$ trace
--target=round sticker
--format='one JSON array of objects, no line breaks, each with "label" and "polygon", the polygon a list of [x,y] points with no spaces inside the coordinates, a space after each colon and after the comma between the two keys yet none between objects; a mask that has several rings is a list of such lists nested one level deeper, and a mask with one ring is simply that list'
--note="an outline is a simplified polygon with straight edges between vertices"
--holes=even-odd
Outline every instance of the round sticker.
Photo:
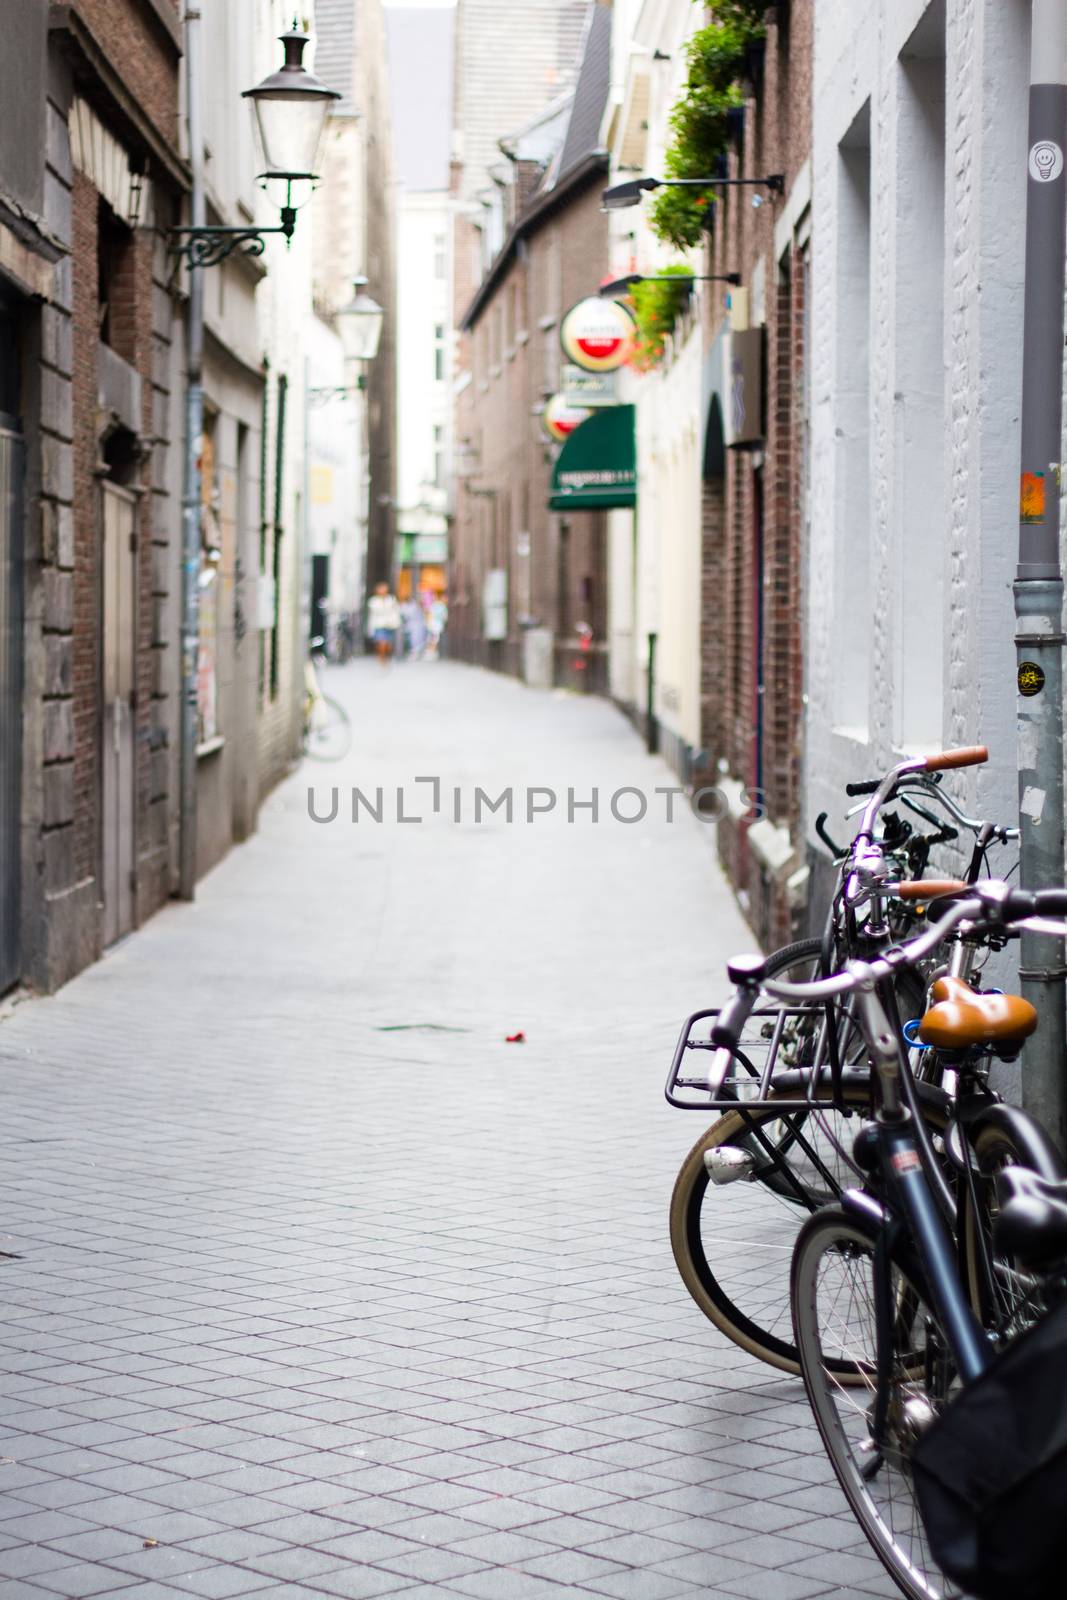
[{"label": "round sticker", "polygon": [[1030,661],[1025,661],[1019,664],[1017,677],[1019,692],[1025,697],[1031,697],[1040,693],[1045,684],[1045,673],[1038,663]]},{"label": "round sticker", "polygon": [[1059,177],[1063,169],[1063,153],[1059,144],[1051,140],[1042,140],[1035,143],[1030,150],[1028,166],[1031,178],[1040,182],[1052,181]]},{"label": "round sticker", "polygon": [[610,371],[622,366],[629,358],[633,347],[635,323],[629,311],[617,301],[591,297],[579,302],[568,311],[561,326],[561,342],[564,352],[574,364],[588,371]]},{"label": "round sticker", "polygon": [[591,415],[590,408],[569,406],[560,394],[555,394],[547,401],[543,409],[541,419],[545,432],[555,441],[562,442],[583,422]]}]

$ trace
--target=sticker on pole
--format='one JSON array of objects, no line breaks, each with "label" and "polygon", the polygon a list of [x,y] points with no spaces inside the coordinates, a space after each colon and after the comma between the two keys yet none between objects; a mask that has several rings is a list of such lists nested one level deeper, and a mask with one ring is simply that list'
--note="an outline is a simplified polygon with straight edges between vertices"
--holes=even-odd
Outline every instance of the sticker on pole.
[{"label": "sticker on pole", "polygon": [[1046,683],[1045,674],[1042,668],[1038,663],[1031,661],[1024,661],[1019,664],[1017,677],[1019,693],[1025,697],[1032,697],[1040,693]]},{"label": "sticker on pole", "polygon": [[1040,182],[1049,182],[1059,177],[1063,169],[1063,153],[1061,147],[1053,140],[1042,140],[1035,143],[1030,150],[1028,166],[1031,178]]},{"label": "sticker on pole", "polygon": [[1032,526],[1044,522],[1046,505],[1046,489],[1044,473],[1023,471],[1020,478],[1020,522]]}]

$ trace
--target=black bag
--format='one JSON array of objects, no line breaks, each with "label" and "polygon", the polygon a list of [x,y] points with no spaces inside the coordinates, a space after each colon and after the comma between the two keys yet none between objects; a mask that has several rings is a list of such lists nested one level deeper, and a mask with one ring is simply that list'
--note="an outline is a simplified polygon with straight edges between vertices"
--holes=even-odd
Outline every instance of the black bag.
[{"label": "black bag", "polygon": [[932,1554],[944,1572],[977,1600],[1062,1600],[1067,1590],[1067,1305],[1063,1303],[1007,1347],[980,1378],[963,1390],[919,1441],[911,1457],[917,1498]]}]

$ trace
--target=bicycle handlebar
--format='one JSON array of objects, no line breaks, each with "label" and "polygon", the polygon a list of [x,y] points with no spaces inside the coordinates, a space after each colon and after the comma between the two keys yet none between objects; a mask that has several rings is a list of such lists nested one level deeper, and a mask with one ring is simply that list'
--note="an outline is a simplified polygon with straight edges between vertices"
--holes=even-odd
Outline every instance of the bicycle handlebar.
[{"label": "bicycle handlebar", "polygon": [[760,976],[762,989],[778,1001],[807,1003],[834,998],[890,977],[900,968],[914,966],[937,947],[954,928],[966,921],[975,921],[996,928],[1031,925],[1033,930],[1064,937],[1065,927],[1034,927],[1034,919],[1067,917],[1067,887],[1034,892],[1010,888],[1003,882],[991,880],[979,886],[963,886],[968,896],[948,906],[943,917],[921,935],[867,962],[850,961],[845,970],[829,977],[802,983],[784,982]]},{"label": "bicycle handlebar", "polygon": [[[933,772],[980,764],[988,762],[988,749],[984,746],[962,747],[907,761],[892,770],[894,774]],[[849,798],[876,794],[885,780],[872,780],[845,784],[845,791]]]}]

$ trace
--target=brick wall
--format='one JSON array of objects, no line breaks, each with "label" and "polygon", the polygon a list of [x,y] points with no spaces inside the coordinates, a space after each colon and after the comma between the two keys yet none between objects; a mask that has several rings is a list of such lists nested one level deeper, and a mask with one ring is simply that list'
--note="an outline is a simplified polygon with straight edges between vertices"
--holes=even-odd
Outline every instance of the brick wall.
[{"label": "brick wall", "polygon": [[[557,675],[562,682],[603,687],[601,664],[607,629],[605,521],[603,514],[575,513],[565,519],[547,509],[555,449],[542,432],[536,411],[559,381],[559,322],[562,312],[596,286],[607,266],[607,226],[600,205],[599,177],[528,235],[465,336],[463,356],[473,377],[456,401],[456,438],[470,441],[470,477],[457,479],[453,533],[449,648],[461,657],[512,672],[521,671],[521,617],[530,615],[557,635]],[[482,585],[486,571],[502,565],[509,573],[509,638],[498,645],[482,639]],[[576,670],[575,624],[587,621],[594,631],[596,666]],[[457,226],[457,287],[472,239]],[[520,554],[517,534],[530,534],[529,555]]]},{"label": "brick wall", "polygon": [[177,143],[176,47],[163,23],[152,15],[155,10],[165,11],[169,7],[177,17],[179,10],[177,0],[159,0],[158,8],[149,0],[74,0],[74,7],[121,75],[125,86],[168,141]]},{"label": "brick wall", "polygon": [[[802,645],[803,455],[800,441],[804,372],[804,274],[795,258],[794,236],[803,218],[804,169],[810,150],[812,0],[770,10],[763,72],[746,107],[744,137],[730,158],[730,175],[757,177],[776,171],[786,175],[784,199],[745,189],[721,192],[708,253],[710,273],[739,272],[748,294],[750,323],[765,326],[765,435],[762,451],[731,449],[720,489],[707,484],[704,499],[705,597],[712,605],[717,587],[719,627],[705,615],[703,680],[708,698],[715,675],[721,678],[719,714],[704,706],[708,748],[725,759],[731,777],[753,790],[760,787],[768,822],[787,831],[796,851],[800,826],[800,775],[804,672]],[[750,829],[758,813],[726,817],[718,830],[723,861],[760,936],[771,946],[791,936],[795,919],[785,881],[794,864],[768,871]],[[720,322],[711,318],[707,337],[715,338]],[[782,237],[783,212],[794,225]]]}]

